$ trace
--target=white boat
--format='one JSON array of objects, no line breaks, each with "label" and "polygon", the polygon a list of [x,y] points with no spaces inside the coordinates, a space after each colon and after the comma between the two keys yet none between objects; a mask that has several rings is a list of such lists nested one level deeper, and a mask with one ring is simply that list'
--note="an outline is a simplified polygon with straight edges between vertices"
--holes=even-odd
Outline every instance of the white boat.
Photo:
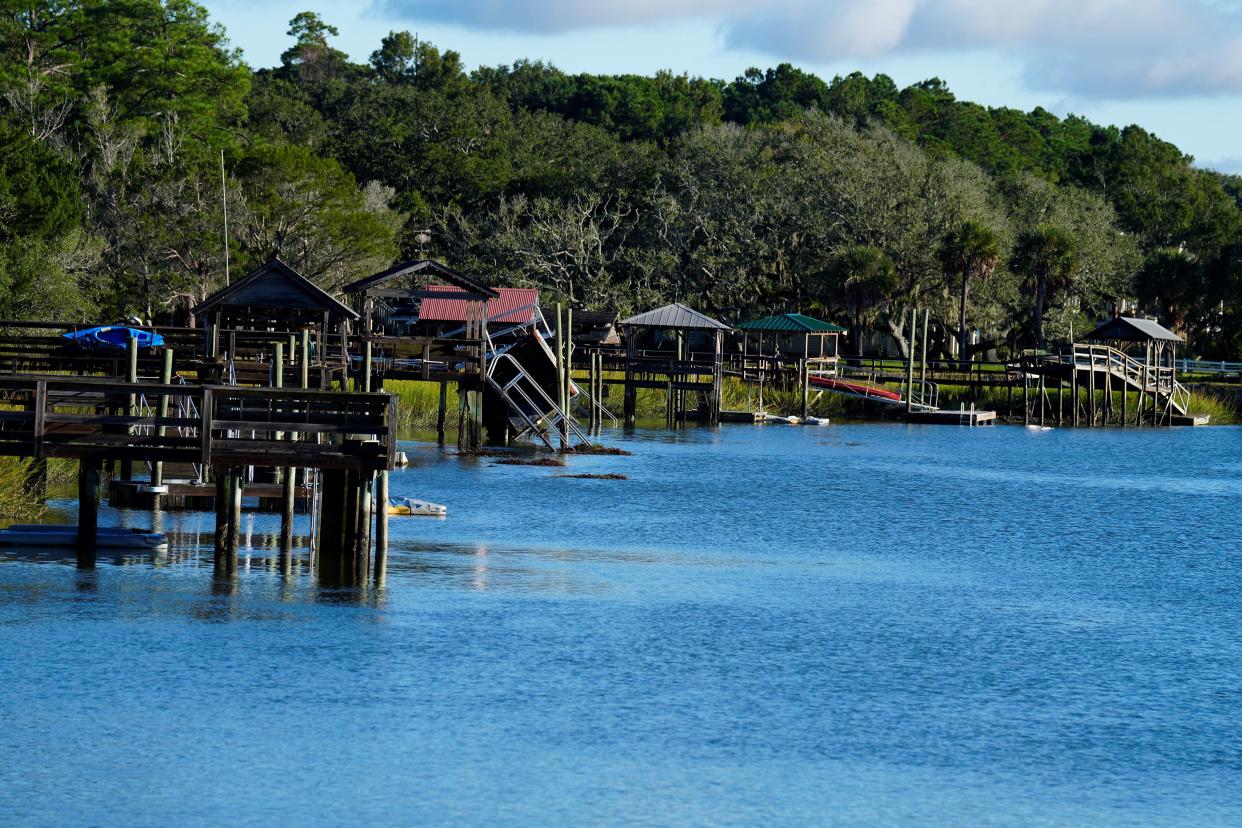
[{"label": "white boat", "polygon": [[388,515],[413,516],[425,516],[444,517],[447,513],[447,506],[415,499],[402,497],[389,498]]},{"label": "white boat", "polygon": [[[0,531],[0,546],[23,547],[42,547],[71,548],[76,546],[78,529],[75,525],[51,525],[33,524],[29,525],[14,525]],[[165,551],[169,548],[167,538],[164,534],[139,529],[112,527],[99,527],[96,533],[96,547],[102,549]]]},{"label": "white boat", "polygon": [[830,424],[829,418],[811,417],[807,417],[804,421],[805,424],[812,425],[826,426]]}]

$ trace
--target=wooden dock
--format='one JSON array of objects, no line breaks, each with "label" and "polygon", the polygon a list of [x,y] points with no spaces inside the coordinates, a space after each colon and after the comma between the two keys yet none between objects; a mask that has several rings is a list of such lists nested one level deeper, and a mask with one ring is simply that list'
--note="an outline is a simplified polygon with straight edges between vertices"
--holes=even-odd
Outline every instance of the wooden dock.
[{"label": "wooden dock", "polygon": [[968,426],[993,425],[997,419],[997,413],[991,410],[941,409],[914,411],[903,414],[906,421],[912,423]]},{"label": "wooden dock", "polygon": [[376,522],[377,573],[386,543],[386,509],[375,510],[373,502],[387,503],[386,474],[396,463],[397,398],[391,394],[331,392],[300,389],[120,382],[110,378],[0,377],[0,455],[32,458],[36,469],[52,457],[78,460],[78,561],[82,567],[94,566],[103,465],[120,462],[123,478],[135,487],[133,464],[148,463],[161,486],[162,463],[199,466],[214,485],[212,499],[216,514],[216,574],[229,577],[236,572],[241,506],[247,491],[246,468],[280,469],[283,479],[279,487],[260,488],[257,493],[281,498],[283,555],[289,555],[294,508],[299,495],[295,470],[319,470],[323,480],[318,489],[319,535],[317,566],[321,581],[331,584],[358,584],[370,567],[371,513],[382,516]]}]

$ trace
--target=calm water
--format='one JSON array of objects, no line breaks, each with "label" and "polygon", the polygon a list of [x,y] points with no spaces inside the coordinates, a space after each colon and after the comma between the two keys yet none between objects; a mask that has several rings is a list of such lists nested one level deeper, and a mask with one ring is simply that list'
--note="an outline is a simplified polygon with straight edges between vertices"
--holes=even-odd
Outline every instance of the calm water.
[{"label": "calm water", "polygon": [[[629,481],[559,479],[552,469],[443,458],[436,447],[409,445],[414,467],[393,476],[393,491],[449,504],[448,520],[394,519],[389,584],[379,592],[321,592],[301,576],[284,583],[257,548],[233,585],[212,583],[209,555],[192,548],[160,561],[138,558],[80,573],[65,561],[6,554],[0,561],[0,825],[430,824],[1239,824],[1242,820],[1242,428],[1127,431],[883,426],[729,427],[717,431],[607,433],[603,441],[631,449],[635,456],[573,459],[571,472],[624,472]],[[166,515],[164,527],[189,544],[210,528],[203,515]],[[272,516],[252,517],[251,542],[271,544]],[[142,526],[150,514],[106,514]]]}]

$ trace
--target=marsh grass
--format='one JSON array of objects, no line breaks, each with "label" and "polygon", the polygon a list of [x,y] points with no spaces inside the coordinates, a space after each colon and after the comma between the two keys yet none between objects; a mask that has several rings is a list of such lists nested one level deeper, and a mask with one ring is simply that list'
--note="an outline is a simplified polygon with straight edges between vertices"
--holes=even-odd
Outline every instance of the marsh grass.
[{"label": "marsh grass", "polygon": [[27,490],[27,481],[32,461],[27,459],[11,457],[0,457],[0,518],[11,519],[20,519],[36,517],[42,514],[44,507],[33,493]]},{"label": "marsh grass", "polygon": [[[402,430],[426,430],[436,428],[439,400],[439,387],[438,383],[403,380],[385,381],[384,389],[398,396],[398,424]],[[458,420],[458,403],[456,383],[450,383],[447,392],[446,431],[456,432]]]},{"label": "marsh grass", "polygon": [[1188,414],[1195,416],[1210,415],[1210,423],[1214,425],[1233,425],[1239,423],[1239,415],[1236,405],[1230,400],[1217,394],[1201,391],[1191,391],[1190,401],[1187,407]]}]

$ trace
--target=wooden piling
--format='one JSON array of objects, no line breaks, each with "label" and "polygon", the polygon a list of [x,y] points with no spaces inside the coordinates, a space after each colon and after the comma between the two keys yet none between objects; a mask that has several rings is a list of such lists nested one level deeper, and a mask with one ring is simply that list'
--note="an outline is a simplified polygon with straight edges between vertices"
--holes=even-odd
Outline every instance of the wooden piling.
[{"label": "wooden piling", "polygon": [[386,576],[388,537],[388,518],[389,472],[385,470],[378,473],[375,492],[374,515],[375,513],[374,544],[375,551],[374,558],[374,579],[377,586],[383,584]]},{"label": "wooden piling", "polygon": [[907,414],[912,412],[913,399],[914,355],[914,347],[917,335],[917,308],[911,308],[911,330],[908,342],[907,357],[906,408]]},{"label": "wooden piling", "polygon": [[85,569],[94,568],[96,561],[98,518],[102,470],[100,461],[96,458],[83,458],[79,463],[78,484],[79,513],[76,549],[78,567]]},{"label": "wooden piling", "polygon": [[[162,385],[170,385],[172,380],[173,350],[167,347],[162,354],[162,359],[160,381]],[[152,486],[160,486],[163,482],[163,462],[157,460],[152,467]],[[158,417],[163,418],[168,417],[169,405],[169,396],[161,393],[158,404]],[[152,507],[159,510],[161,503],[161,495],[156,491],[152,497]],[[162,438],[166,435],[166,427],[161,425],[157,430],[158,436]]]},{"label": "wooden piling", "polygon": [[280,542],[279,546],[281,558],[281,566],[282,574],[291,574],[292,553],[296,495],[296,470],[292,468],[286,468],[282,481],[282,500]]},{"label": "wooden piling", "polygon": [[[555,342],[556,369],[557,381],[557,396],[556,401],[563,418],[567,417],[566,406],[566,389],[565,374],[566,370],[564,348],[562,309],[561,303],[556,303]],[[560,448],[565,449],[567,445],[566,425],[562,420],[557,427]]]},{"label": "wooden piling", "polygon": [[241,545],[241,525],[242,503],[244,492],[244,469],[234,467],[231,471],[232,483],[229,494],[228,510],[229,514],[228,519],[229,530],[228,539],[228,556],[226,562],[226,575],[236,574],[238,557]]},{"label": "wooden piling", "polygon": [[445,430],[447,406],[447,382],[442,380],[439,384],[439,398],[437,418],[437,439],[440,444],[445,443]]},{"label": "wooden piling", "polygon": [[352,578],[347,576],[346,564],[349,557],[344,547],[345,531],[345,519],[346,471],[338,469],[326,469],[322,472],[319,510],[320,514],[317,571],[321,582],[328,586],[349,584]]},{"label": "wooden piling", "polygon": [[[131,384],[137,384],[138,346],[136,337],[130,335],[126,340],[127,362],[126,381]],[[133,460],[126,459],[121,461],[120,468],[120,475],[121,479],[128,481],[133,479]],[[130,394],[128,400],[128,406],[126,414],[131,417],[137,416],[138,398],[136,394]],[[133,426],[126,426],[126,433],[133,434]]]},{"label": "wooden piling", "polygon": [[299,361],[300,363],[300,384],[303,389],[309,389],[309,370],[310,364],[309,331],[304,328],[301,332]]},{"label": "wooden piling", "polygon": [[1095,359],[1094,346],[1089,346],[1090,368],[1088,374],[1088,391],[1089,395],[1088,408],[1089,423],[1092,428],[1096,425],[1096,398],[1095,367]]},{"label": "wooden piling", "polygon": [[359,583],[365,580],[370,570],[372,514],[374,494],[374,477],[372,473],[368,472],[361,475],[357,492],[358,503],[357,526],[355,545],[355,553],[357,561]]},{"label": "wooden piling", "polygon": [[1071,390],[1072,426],[1079,426],[1079,373],[1076,364],[1072,367],[1071,382]]}]

